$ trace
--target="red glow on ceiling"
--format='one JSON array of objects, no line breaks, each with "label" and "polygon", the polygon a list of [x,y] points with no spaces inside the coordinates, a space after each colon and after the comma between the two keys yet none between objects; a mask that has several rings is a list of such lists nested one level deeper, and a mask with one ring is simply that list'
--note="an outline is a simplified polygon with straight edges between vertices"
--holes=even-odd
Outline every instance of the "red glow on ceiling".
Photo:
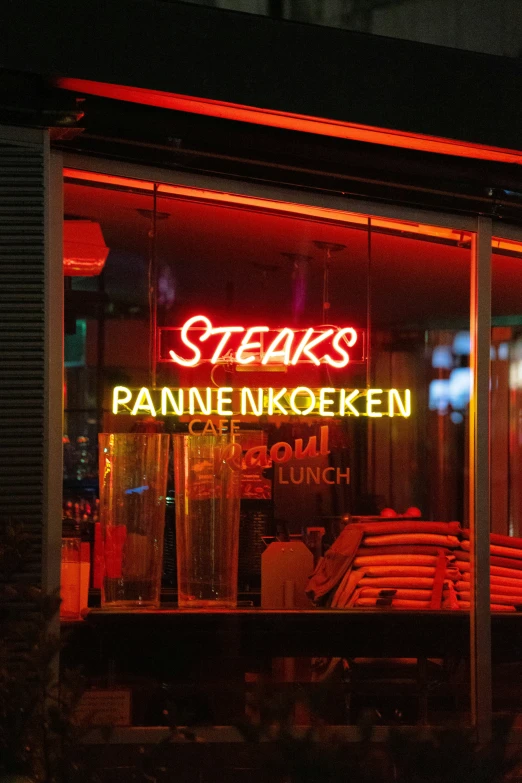
[{"label": "red glow on ceiling", "polygon": [[57,86],[64,89],[139,104],[273,127],[401,148],[461,157],[518,164],[522,164],[522,152],[518,151],[439,137],[363,125],[230,103],[135,87],[131,87],[74,78],[61,77],[57,81]]},{"label": "red glow on ceiling", "polygon": [[[157,188],[157,196],[166,195],[178,197],[183,199],[216,203],[231,207],[237,206],[289,215],[336,222],[350,226],[367,227],[369,223],[369,217],[365,215],[309,205],[273,200],[264,198],[197,188],[181,185],[159,184]],[[470,242],[470,235],[465,232],[449,228],[398,220],[380,218],[371,216],[371,228],[397,232],[430,237],[462,243]],[[152,192],[154,187],[153,182],[69,168],[63,168],[64,177],[88,183]]]},{"label": "red glow on ceiling", "polygon": [[[158,183],[156,194],[176,197],[189,201],[215,203],[230,207],[241,207],[306,218],[333,221],[353,227],[368,227],[370,218],[366,215],[296,203],[273,200],[264,198],[186,186]],[[470,244],[471,235],[464,231],[451,228],[371,216],[371,228],[383,231],[417,235],[421,239],[425,237],[451,241],[463,246]],[[88,184],[112,186],[119,189],[129,189],[152,194],[155,184],[149,181],[70,168],[63,168],[63,177]],[[492,249],[522,254],[522,241],[492,237]]]}]

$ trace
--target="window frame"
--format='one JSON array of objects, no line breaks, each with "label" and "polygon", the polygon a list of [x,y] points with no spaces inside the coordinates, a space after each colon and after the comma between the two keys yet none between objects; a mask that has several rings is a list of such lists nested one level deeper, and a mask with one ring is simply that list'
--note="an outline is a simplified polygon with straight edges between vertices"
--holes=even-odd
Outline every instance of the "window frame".
[{"label": "window frame", "polygon": [[[491,735],[492,709],[491,665],[491,617],[489,601],[490,461],[489,385],[490,379],[492,236],[522,241],[522,229],[490,218],[448,213],[376,202],[273,185],[260,185],[246,181],[94,158],[73,153],[53,154],[54,170],[49,212],[49,278],[55,286],[61,269],[61,235],[57,227],[58,221],[63,219],[63,185],[59,185],[56,171],[64,168],[160,183],[207,189],[242,196],[262,198],[382,218],[389,218],[464,231],[471,233],[470,303],[471,361],[473,382],[470,405],[470,473],[469,496],[472,562],[474,566],[470,619],[471,703],[471,723],[477,740],[484,743]],[[54,351],[49,371],[53,378],[50,388],[63,388],[63,371],[60,360],[63,355],[63,330],[58,331],[58,308],[52,296],[47,315],[50,333],[48,338],[60,346]],[[52,548],[44,575],[44,584],[48,589],[59,588],[59,559],[60,517],[54,512],[46,533],[48,544]],[[56,458],[58,438],[61,452],[61,431],[54,429],[50,436],[54,443],[54,485],[61,486],[62,466]]]}]

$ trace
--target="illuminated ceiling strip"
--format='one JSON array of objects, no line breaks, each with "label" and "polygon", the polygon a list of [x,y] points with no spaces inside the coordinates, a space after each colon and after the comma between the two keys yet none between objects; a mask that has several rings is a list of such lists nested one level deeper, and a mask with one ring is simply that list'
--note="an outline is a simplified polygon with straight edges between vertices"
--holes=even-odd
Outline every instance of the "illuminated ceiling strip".
[{"label": "illuminated ceiling strip", "polygon": [[135,87],[131,87],[74,78],[61,77],[57,81],[57,86],[64,89],[129,102],[237,121],[363,142],[460,157],[509,163],[522,164],[522,152],[514,150],[420,134],[339,121],[236,104]]},{"label": "illuminated ceiling strip", "polygon": [[[286,202],[178,185],[159,184],[157,191],[158,195],[164,194],[186,199],[217,203],[231,207],[238,206],[271,211],[296,216],[334,221],[353,226],[368,226],[368,217],[364,215],[308,205]],[[447,228],[421,224],[408,221],[400,221],[371,217],[372,228],[439,238],[457,242],[469,241],[469,234]],[[134,179],[69,168],[64,168],[64,177],[89,183],[106,185],[127,189],[141,190],[145,192],[152,192],[153,184],[144,180]]]},{"label": "illuminated ceiling strip", "polygon": [[492,237],[492,247],[495,251],[495,249],[518,253],[522,253],[522,242],[518,242],[514,240],[509,240],[496,237]]},{"label": "illuminated ceiling strip", "polygon": [[[157,193],[196,201],[213,202],[232,207],[244,207],[287,214],[291,216],[305,217],[339,222],[351,226],[368,226],[368,216],[326,208],[249,196],[180,185],[158,184]],[[405,221],[371,217],[372,228],[431,237],[453,241],[461,244],[469,241],[470,235],[465,232],[448,228]],[[88,183],[105,185],[125,189],[139,190],[152,193],[154,185],[149,181],[71,168],[63,168],[63,175],[67,178]],[[522,243],[515,240],[492,237],[492,249],[522,254]]]}]

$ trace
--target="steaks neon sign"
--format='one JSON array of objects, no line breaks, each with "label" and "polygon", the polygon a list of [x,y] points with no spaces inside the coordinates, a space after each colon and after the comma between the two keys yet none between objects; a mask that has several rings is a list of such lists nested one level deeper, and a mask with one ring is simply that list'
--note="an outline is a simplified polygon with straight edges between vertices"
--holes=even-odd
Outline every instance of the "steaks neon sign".
[{"label": "steaks neon sign", "polygon": [[226,363],[253,367],[275,365],[294,366],[299,364],[328,365],[334,368],[345,368],[350,361],[364,361],[364,331],[348,327],[327,326],[296,329],[287,327],[274,329],[265,325],[247,327],[239,325],[225,326],[214,326],[209,318],[203,315],[196,315],[186,321],[181,328],[163,327],[159,329],[159,360],[174,363],[184,367],[195,367],[207,361],[211,364]]}]

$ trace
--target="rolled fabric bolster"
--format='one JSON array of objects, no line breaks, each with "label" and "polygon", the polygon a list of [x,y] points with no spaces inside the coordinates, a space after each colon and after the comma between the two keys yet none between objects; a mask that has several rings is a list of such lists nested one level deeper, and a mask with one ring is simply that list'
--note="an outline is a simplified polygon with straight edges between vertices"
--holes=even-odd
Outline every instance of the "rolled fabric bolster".
[{"label": "rolled fabric bolster", "polygon": [[[521,579],[521,572],[514,569],[506,568],[492,565],[490,568],[490,576],[502,576],[509,577],[515,579]],[[462,573],[469,573],[471,569],[470,568],[470,562],[459,562],[459,568]]]},{"label": "rolled fabric bolster", "polygon": [[392,565],[378,565],[374,566],[369,566],[365,567],[366,576],[371,576],[375,577],[384,576],[388,576],[429,577],[434,577],[435,573],[435,567],[422,566]]},{"label": "rolled fabric bolster", "polygon": [[[496,545],[510,547],[518,549],[522,549],[522,538],[493,533],[490,533],[490,543]],[[462,538],[466,540],[470,539],[470,533],[469,529],[462,529],[461,534]]]},{"label": "rolled fabric bolster", "polygon": [[432,591],[425,589],[405,589],[363,587],[359,589],[360,597],[379,597],[386,593],[389,589],[394,599],[413,600],[430,601]]},{"label": "rolled fabric bolster", "polygon": [[370,554],[356,557],[354,561],[354,567],[386,565],[409,565],[430,566],[435,567],[439,558],[432,556],[403,554],[391,555],[374,555],[373,552]]},{"label": "rolled fabric bolster", "polygon": [[490,565],[495,565],[495,566],[511,568],[518,571],[522,572],[522,560],[495,555],[490,555]]},{"label": "rolled fabric bolster", "polygon": [[[521,604],[522,602],[522,580],[520,586],[514,586],[511,584],[507,584],[500,582],[492,581],[490,584],[491,592],[497,594],[517,596],[519,597]],[[458,581],[455,586],[458,592],[469,592],[470,588],[470,581]]]},{"label": "rolled fabric bolster", "polygon": [[497,566],[490,566],[490,576],[504,576],[509,578],[520,579],[520,572],[515,569],[506,568]]},{"label": "rolled fabric bolster", "polygon": [[431,545],[410,545],[398,544],[400,545],[376,546],[372,546],[371,552],[359,549],[357,555],[370,555],[375,556],[395,554],[400,555],[420,555],[436,557],[443,551],[449,557],[454,557],[455,553],[460,552],[460,550],[451,550],[447,547],[443,547]]},{"label": "rolled fabric bolster", "polygon": [[[370,566],[359,569],[354,569],[342,579],[332,598],[331,608],[338,608],[346,605],[356,588],[365,585],[373,587],[387,587],[392,588],[396,587],[411,588],[432,589],[436,569],[432,567],[420,566]],[[385,584],[381,583],[384,578]],[[455,578],[459,577],[457,572]]]},{"label": "rolled fabric bolster", "polygon": [[[499,604],[490,604],[490,611],[505,612],[517,612],[515,606]],[[464,610],[470,610],[470,603],[465,601],[459,601],[459,609]]]},{"label": "rolled fabric bolster", "polygon": [[[520,596],[498,594],[493,591],[490,596],[490,602],[493,604],[504,604],[516,606],[518,605],[522,605],[522,597]],[[459,592],[458,594],[461,599],[465,601],[470,601],[470,592]]]},{"label": "rolled fabric bolster", "polygon": [[419,533],[424,534],[459,535],[461,531],[460,522],[420,522],[398,521],[394,522],[387,519],[385,521],[352,523],[346,527],[353,529],[362,529],[365,535],[400,534],[415,534]]},{"label": "rolled fabric bolster", "polygon": [[[522,587],[522,580],[517,579],[517,580],[505,577],[493,576],[495,577],[490,577],[490,586],[491,590],[496,589],[499,587],[503,587],[514,591],[515,595]],[[462,574],[462,579],[465,584],[469,585],[470,581],[471,581],[470,574]]]},{"label": "rolled fabric bolster", "polygon": [[[519,549],[512,547],[499,546],[494,544],[490,544],[490,554],[493,555],[506,558],[514,559],[522,561],[522,549]],[[461,542],[464,544],[465,542]]]},{"label": "rolled fabric bolster", "polygon": [[360,546],[368,547],[405,544],[410,545],[423,544],[439,546],[443,547],[456,548],[460,546],[460,540],[455,536],[449,535],[427,534],[418,533],[414,534],[394,534],[365,536]]},{"label": "rolled fabric bolster", "polygon": [[[491,555],[514,559],[522,561],[522,549],[518,549],[513,547],[509,547],[490,544],[490,551]],[[470,551],[470,542],[464,539],[461,543],[461,547],[466,551]]]},{"label": "rolled fabric bolster", "polygon": [[365,586],[387,588],[426,589],[433,590],[433,578],[421,577],[403,577],[391,576],[389,577],[363,577],[357,585],[361,588]]},{"label": "rolled fabric bolster", "polygon": [[[490,565],[495,565],[495,566],[511,568],[522,572],[522,560],[494,555],[490,555]],[[470,562],[470,551],[454,550],[455,557],[458,562]]]},{"label": "rolled fabric bolster", "polygon": [[[490,584],[494,578],[502,583],[511,583],[522,584],[522,580],[517,579],[513,579],[509,577],[497,576],[490,576]],[[469,570],[461,569],[460,576],[460,580],[463,580],[469,582],[471,581],[471,574]]]},{"label": "rolled fabric bolster", "polygon": [[494,576],[490,576],[490,586],[504,586],[508,588],[513,589],[515,593],[522,589],[522,579],[515,579],[508,577]]}]

